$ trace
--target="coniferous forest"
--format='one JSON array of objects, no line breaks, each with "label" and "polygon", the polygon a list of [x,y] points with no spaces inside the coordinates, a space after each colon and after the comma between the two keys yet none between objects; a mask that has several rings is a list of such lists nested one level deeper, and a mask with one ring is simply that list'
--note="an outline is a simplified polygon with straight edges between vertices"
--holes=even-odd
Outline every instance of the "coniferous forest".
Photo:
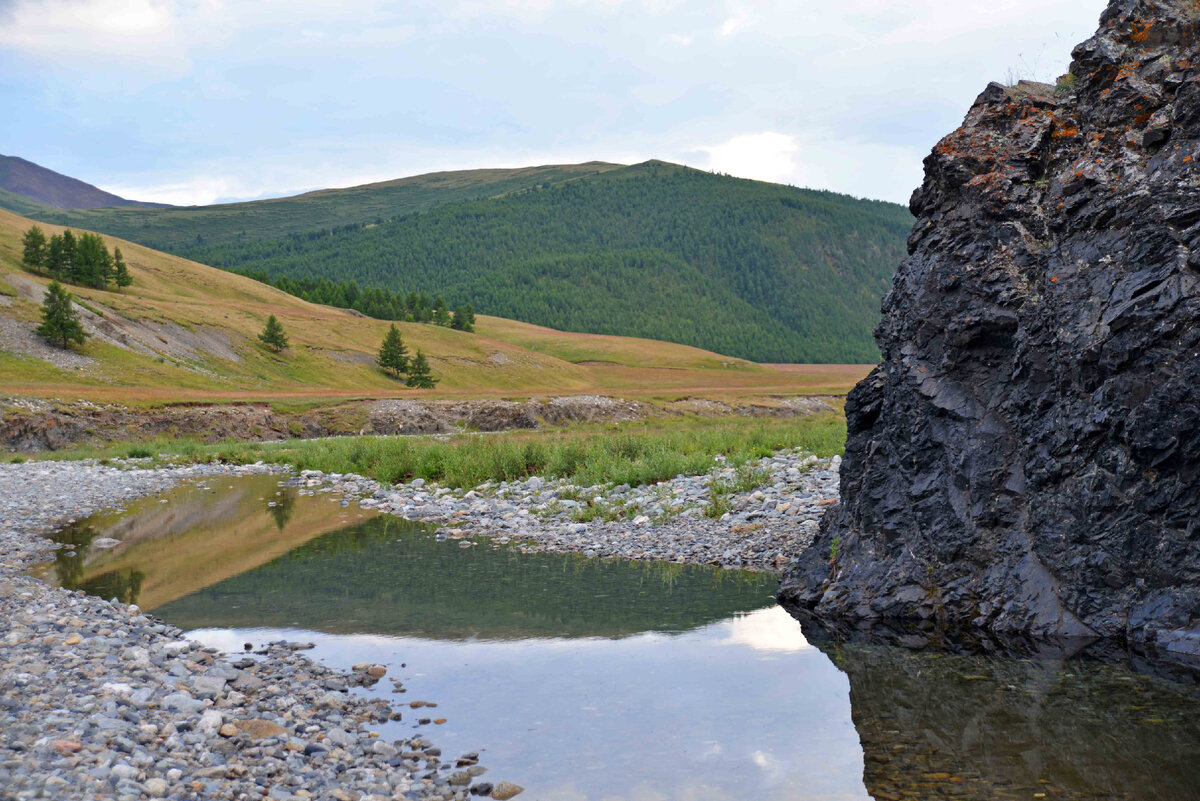
[{"label": "coniferous forest", "polygon": [[[647,337],[693,345],[734,356],[769,362],[873,362],[879,357],[871,335],[894,268],[902,258],[911,218],[906,208],[893,204],[719,175],[661,162],[649,162],[521,189],[501,196],[426,205],[424,210],[256,240],[253,222],[235,235],[188,238],[181,227],[168,242],[144,241],[198,261],[250,275],[301,297],[387,319],[435,320],[439,297],[448,308],[472,305],[473,311],[574,331]],[[138,239],[134,216],[145,215],[157,239],[171,211],[119,209],[123,236]],[[92,211],[91,225],[103,229],[108,209]],[[259,204],[244,204],[251,217]],[[184,227],[188,216],[175,213]]]}]

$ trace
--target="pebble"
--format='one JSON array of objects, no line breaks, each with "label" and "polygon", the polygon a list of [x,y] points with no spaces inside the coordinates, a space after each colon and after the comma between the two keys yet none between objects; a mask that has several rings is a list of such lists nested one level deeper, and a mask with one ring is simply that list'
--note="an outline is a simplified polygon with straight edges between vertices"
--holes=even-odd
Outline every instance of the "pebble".
[{"label": "pebble", "polygon": [[[361,476],[307,470],[288,482],[308,494],[327,493],[341,504],[351,500],[373,510],[442,526],[435,538],[469,548],[477,538],[490,538],[493,547],[514,547],[524,552],[581,553],[588,557],[667,561],[779,572],[812,542],[822,516],[838,499],[840,456],[822,459],[800,450],[780,452],[747,465],[739,472],[717,457],[709,474],[677,477],[648,486],[578,486],[565,481],[535,476],[524,481],[488,482],[470,489],[437,487],[422,479],[392,488]],[[713,520],[713,484],[728,486],[749,470],[757,477],[754,486],[724,496],[729,510]]]},{"label": "pebble", "polygon": [[18,799],[266,798],[279,800],[313,798],[465,801],[469,791],[396,762],[399,753],[437,750],[424,738],[387,742],[373,736],[371,727],[394,714],[385,701],[354,694],[353,688],[386,675],[385,665],[366,665],[363,673],[338,674],[301,654],[307,644],[273,642],[246,660],[239,652],[228,657],[187,639],[182,631],[126,605],[47,585],[26,572],[58,547],[43,535],[85,516],[172,488],[181,481],[275,472],[265,465],[127,469],[87,462],[0,464],[0,799]]}]

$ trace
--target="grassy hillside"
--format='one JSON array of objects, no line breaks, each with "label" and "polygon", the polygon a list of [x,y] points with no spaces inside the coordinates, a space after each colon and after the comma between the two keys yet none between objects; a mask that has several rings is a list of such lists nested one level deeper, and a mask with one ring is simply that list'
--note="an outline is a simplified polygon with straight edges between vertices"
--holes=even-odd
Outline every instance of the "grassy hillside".
[{"label": "grassy hillside", "polygon": [[209,206],[156,209],[113,208],[65,210],[40,206],[27,199],[0,192],[0,207],[45,222],[100,231],[162,250],[183,255],[190,248],[238,244],[348,226],[373,225],[376,221],[419,212],[447,203],[494,196],[614,169],[621,166],[597,162],[574,165],[553,165],[512,169],[489,169],[433,173],[349,188],[321,190],[286,198]]},{"label": "grassy hillside", "polygon": [[[632,395],[747,394],[845,391],[855,378],[820,369],[798,376],[708,352],[662,342],[564,334],[511,321],[480,317],[477,335],[416,323],[399,323],[409,350],[424,349],[441,384],[434,390],[406,390],[374,368],[374,355],[389,323],[300,300],[252,280],[110,237],[108,246],[120,245],[136,283],[122,292],[72,287],[95,334],[79,352],[67,354],[42,343],[32,332],[39,318],[39,297],[48,280],[20,268],[20,238],[32,221],[0,210],[0,391],[103,400],[263,399],[297,397],[419,396],[423,397],[524,396],[535,394],[597,392]],[[270,354],[255,340],[268,314],[277,314],[292,341],[288,353]]]},{"label": "grassy hillside", "polygon": [[21,209],[38,219],[101,230],[224,268],[296,278],[352,279],[362,286],[442,294],[453,305],[470,302],[480,312],[570,331],[636,336],[687,344],[762,362],[874,362],[878,356],[871,334],[894,268],[903,255],[911,218],[903,206],[710,174],[657,161],[630,167],[600,164],[436,174],[346,190],[330,190],[282,200],[189,209],[145,210],[107,209],[79,212]]},{"label": "grassy hillside", "polygon": [[902,206],[726,177],[655,161],[499,198],[449,204],[372,227],[232,245],[186,249],[189,254],[214,265],[300,277],[348,278],[366,286],[441,292],[452,305],[466,301],[487,313],[567,330],[639,336],[689,344],[764,362],[869,362],[878,358],[871,334],[895,265],[902,257],[912,218]]}]

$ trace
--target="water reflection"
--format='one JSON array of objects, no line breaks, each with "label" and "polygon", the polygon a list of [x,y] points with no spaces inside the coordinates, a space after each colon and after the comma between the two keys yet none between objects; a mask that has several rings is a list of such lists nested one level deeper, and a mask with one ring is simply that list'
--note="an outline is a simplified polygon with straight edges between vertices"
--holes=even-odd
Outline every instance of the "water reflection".
[{"label": "water reflection", "polygon": [[1166,681],[1108,653],[1105,660],[1069,653],[958,654],[851,639],[799,624],[771,602],[774,576],[691,566],[605,561],[433,538],[430,528],[280,489],[272,476],[188,488],[139,505],[126,515],[92,518],[60,533],[65,547],[47,571],[63,585],[140,604],[213,645],[240,652],[243,641],[311,640],[315,657],[342,669],[358,662],[384,662],[409,692],[394,695],[388,680],[367,691],[392,701],[435,700],[444,725],[420,724],[424,714],[402,707],[404,719],[381,730],[385,738],[427,732],[447,754],[481,750],[489,779],[512,779],[529,788],[525,797],[561,801],[628,799],[905,799],[1192,799],[1200,783],[1200,704],[1193,684]]},{"label": "water reflection", "polygon": [[[448,756],[479,750],[490,779],[512,779],[528,788],[525,797],[547,801],[630,799],[685,801],[770,799],[782,801],[865,801],[862,754],[849,714],[847,678],[817,649],[806,647],[795,622],[776,606],[730,616],[684,632],[647,631],[620,637],[563,637],[490,641],[356,634],[331,634],[296,628],[200,630],[192,634],[217,647],[239,649],[243,643],[285,639],[315,642],[314,656],[343,670],[362,660],[388,664],[389,676],[402,679],[409,692],[395,695],[387,679],[366,692],[399,705],[405,720],[378,728],[386,738],[425,732]],[[436,710],[409,710],[406,701],[435,700]],[[448,719],[444,725],[416,725],[425,716]]]},{"label": "water reflection", "polygon": [[1024,643],[1023,655],[993,656],[949,653],[935,648],[912,650],[868,641],[840,642],[814,626],[805,626],[806,634],[849,676],[852,716],[864,749],[864,782],[876,799],[920,799],[946,797],[977,799],[1177,799],[1197,797],[1200,786],[1200,699],[1194,686],[1136,670],[1110,652],[1101,660],[1090,653]]},{"label": "water reflection", "polygon": [[149,609],[264,564],[309,541],[374,516],[356,506],[343,507],[324,496],[300,496],[295,488],[279,487],[280,477],[267,475],[183,486],[161,497],[143,500],[120,514],[101,514],[71,525],[54,535],[55,540],[69,546],[58,551],[52,564],[39,571],[39,575],[62,586],[139,605]]},{"label": "water reflection", "polygon": [[421,636],[440,639],[521,639],[535,637],[618,637],[645,631],[687,631],[750,609],[771,605],[776,580],[772,575],[665,563],[627,563],[589,559],[577,555],[531,554],[464,541],[440,542],[430,536],[428,528],[385,515],[308,542],[265,565],[157,607],[155,612],[185,628],[302,626],[314,631]]}]

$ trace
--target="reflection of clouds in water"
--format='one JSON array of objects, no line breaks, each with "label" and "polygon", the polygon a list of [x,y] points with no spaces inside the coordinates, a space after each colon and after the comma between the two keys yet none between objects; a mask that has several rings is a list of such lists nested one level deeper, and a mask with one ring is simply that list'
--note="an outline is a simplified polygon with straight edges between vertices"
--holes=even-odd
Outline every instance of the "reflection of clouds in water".
[{"label": "reflection of clouds in water", "polygon": [[244,642],[252,640],[256,648],[269,642],[280,640],[326,643],[337,643],[340,650],[355,649],[395,649],[416,643],[456,646],[485,646],[491,654],[509,653],[516,655],[529,650],[542,649],[569,652],[585,649],[602,649],[617,644],[658,645],[669,642],[680,635],[652,631],[612,638],[598,637],[533,637],[514,640],[494,640],[483,638],[450,639],[440,640],[417,636],[365,634],[332,634],[305,629],[228,629],[206,628],[190,630],[188,636],[202,641],[205,645],[228,651],[241,651]]},{"label": "reflection of clouds in water", "polygon": [[775,606],[739,616],[723,624],[728,628],[729,636],[722,640],[722,644],[746,645],[757,651],[790,653],[804,650],[812,647],[803,636],[799,623],[781,607]]}]

